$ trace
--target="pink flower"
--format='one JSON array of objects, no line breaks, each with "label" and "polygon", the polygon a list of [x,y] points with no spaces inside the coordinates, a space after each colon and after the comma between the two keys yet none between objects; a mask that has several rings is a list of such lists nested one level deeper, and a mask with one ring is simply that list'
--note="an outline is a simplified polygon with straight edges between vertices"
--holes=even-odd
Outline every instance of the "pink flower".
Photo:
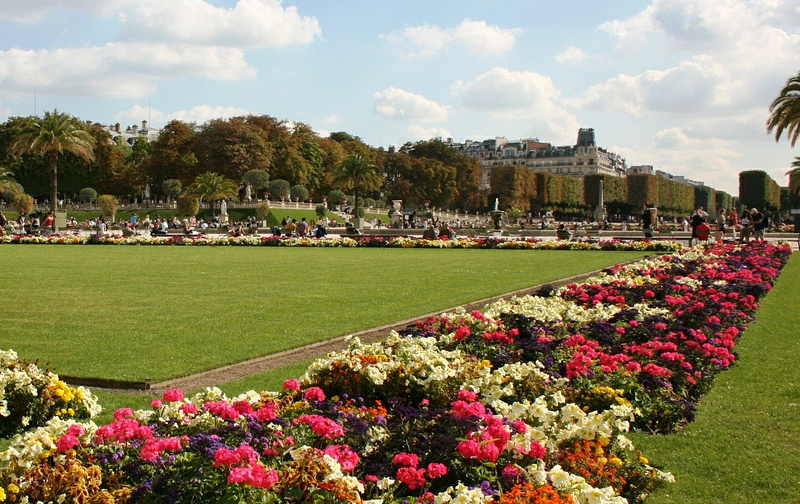
[{"label": "pink flower", "polygon": [[198,410],[197,409],[196,405],[193,403],[186,403],[182,405],[181,405],[180,409],[183,413],[188,414],[196,414]]},{"label": "pink flower", "polygon": [[158,409],[162,407],[163,405],[162,401],[161,401],[157,399],[153,399],[150,404],[153,409]]},{"label": "pink flower", "polygon": [[447,474],[447,468],[444,464],[438,463],[432,463],[428,465],[426,473],[429,478],[434,479],[438,478]]},{"label": "pink flower", "polygon": [[295,391],[299,391],[301,389],[301,385],[299,381],[296,379],[292,379],[284,381],[283,386],[283,390]]},{"label": "pink flower", "polygon": [[174,388],[166,391],[163,396],[164,401],[171,402],[175,402],[184,400],[184,394],[180,388]]},{"label": "pink flower", "polygon": [[308,425],[316,434],[329,439],[344,436],[344,429],[337,423],[333,420],[317,415],[303,415],[292,421],[296,424],[301,423]]},{"label": "pink flower", "polygon": [[325,401],[325,395],[321,388],[317,387],[311,387],[304,392],[304,397],[306,400]]},{"label": "pink flower", "polygon": [[225,448],[222,448],[216,451],[214,455],[215,462],[215,466],[218,467],[222,465],[230,466],[239,462],[239,458],[237,454],[233,451]]},{"label": "pink flower", "polygon": [[470,401],[471,402],[476,400],[478,396],[475,392],[468,390],[460,390],[458,393],[458,398],[466,401]]},{"label": "pink flower", "polygon": [[457,341],[461,341],[471,334],[471,329],[467,326],[460,326],[456,331],[454,335],[454,340]]},{"label": "pink flower", "polygon": [[132,408],[120,408],[114,411],[114,420],[117,421],[133,416],[133,412]]},{"label": "pink flower", "polygon": [[71,434],[67,434],[58,439],[56,445],[58,452],[66,452],[78,445],[79,445],[79,441],[77,437]]},{"label": "pink flower", "polygon": [[415,490],[424,486],[426,481],[424,475],[424,470],[418,469],[411,467],[402,467],[397,470],[397,479],[408,486],[409,490]]},{"label": "pink flower", "polygon": [[359,462],[360,459],[357,453],[352,450],[348,445],[330,445],[324,450],[324,454],[330,456],[339,462],[343,472],[350,472],[354,471]]},{"label": "pink flower", "polygon": [[418,457],[416,454],[406,453],[399,453],[394,456],[393,460],[393,464],[397,465],[413,467],[417,467],[419,463]]}]

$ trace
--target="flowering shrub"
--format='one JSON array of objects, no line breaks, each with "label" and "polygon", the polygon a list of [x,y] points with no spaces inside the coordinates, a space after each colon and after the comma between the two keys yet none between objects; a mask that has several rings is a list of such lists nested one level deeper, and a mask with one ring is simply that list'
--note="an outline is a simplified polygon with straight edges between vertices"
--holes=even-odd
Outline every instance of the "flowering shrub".
[{"label": "flowering shrub", "polygon": [[42,425],[52,417],[87,419],[95,416],[101,412],[96,396],[82,387],[74,388],[61,381],[55,374],[42,370],[34,363],[19,360],[17,355],[13,350],[5,351],[0,350],[0,421],[0,438],[4,438],[26,429]]},{"label": "flowering shrub", "polygon": [[314,238],[264,236],[242,236],[238,237],[206,235],[190,236],[156,236],[140,235],[128,237],[112,235],[99,237],[95,235],[10,235],[0,236],[0,244],[50,244],[73,245],[93,244],[110,245],[151,245],[200,246],[204,245],[221,246],[273,246],[296,247],[369,247],[418,248],[456,248],[554,250],[630,250],[667,252],[680,250],[682,246],[676,241],[622,241],[617,239],[572,241],[554,240],[545,241],[535,238],[515,240],[490,238],[463,238],[452,240],[436,239],[432,240],[407,237],[378,237],[362,236],[357,239],[347,237],[318,239]]},{"label": "flowering shrub", "polygon": [[[529,297],[495,303],[482,312],[456,312],[418,322],[382,342],[366,344],[352,338],[348,350],[332,353],[312,364],[302,379],[286,381],[282,392],[249,392],[230,399],[214,388],[188,398],[178,389],[169,390],[147,410],[118,409],[111,424],[100,426],[55,417],[41,427],[14,437],[8,450],[0,454],[0,489],[20,502],[246,502],[485,503],[636,503],[672,477],[652,466],[624,434],[633,426],[665,431],[691,418],[692,404],[704,393],[714,374],[735,363],[734,344],[754,312],[758,298],[767,292],[791,252],[785,247],[761,244],[740,247],[730,245],[696,249],[612,268],[586,283],[568,285],[543,298]],[[62,484],[71,480],[80,490]]]}]

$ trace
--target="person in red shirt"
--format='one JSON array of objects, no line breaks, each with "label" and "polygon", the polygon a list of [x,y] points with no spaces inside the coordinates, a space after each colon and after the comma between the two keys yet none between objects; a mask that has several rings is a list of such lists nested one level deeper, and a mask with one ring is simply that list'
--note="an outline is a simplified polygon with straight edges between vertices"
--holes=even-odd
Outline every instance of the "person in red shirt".
[{"label": "person in red shirt", "polygon": [[55,232],[54,221],[52,212],[49,212],[46,216],[43,223],[43,228],[49,232]]}]

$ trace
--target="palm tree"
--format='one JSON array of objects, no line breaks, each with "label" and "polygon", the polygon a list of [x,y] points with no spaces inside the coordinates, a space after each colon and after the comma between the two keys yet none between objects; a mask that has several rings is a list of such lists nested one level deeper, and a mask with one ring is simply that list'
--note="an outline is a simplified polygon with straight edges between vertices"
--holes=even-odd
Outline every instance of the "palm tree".
[{"label": "palm tree", "polygon": [[212,211],[212,218],[216,217],[214,204],[216,200],[226,198],[232,198],[238,195],[238,186],[236,182],[217,173],[211,172],[206,172],[197,176],[194,181],[187,189],[187,193],[197,196],[202,200],[209,200]]},{"label": "palm tree", "polygon": [[8,149],[9,154],[16,157],[29,153],[43,156],[48,158],[51,178],[50,187],[50,208],[54,213],[58,205],[57,192],[57,165],[59,156],[66,152],[70,152],[88,162],[95,160],[94,152],[95,140],[82,126],[76,118],[55,110],[51,112],[46,112],[43,118],[36,118],[14,134],[12,142]]},{"label": "palm tree", "polygon": [[354,190],[355,202],[354,217],[359,218],[359,193],[363,190],[369,191],[378,189],[382,182],[382,177],[378,172],[378,168],[368,160],[359,154],[354,154],[346,157],[338,166],[338,170],[335,177],[335,181],[341,188]]},{"label": "palm tree", "polygon": [[798,74],[788,80],[786,85],[782,90],[779,97],[774,100],[770,106],[770,111],[771,115],[767,122],[767,130],[769,134],[775,129],[775,137],[777,143],[785,129],[788,140],[793,148],[800,134],[800,71]]}]

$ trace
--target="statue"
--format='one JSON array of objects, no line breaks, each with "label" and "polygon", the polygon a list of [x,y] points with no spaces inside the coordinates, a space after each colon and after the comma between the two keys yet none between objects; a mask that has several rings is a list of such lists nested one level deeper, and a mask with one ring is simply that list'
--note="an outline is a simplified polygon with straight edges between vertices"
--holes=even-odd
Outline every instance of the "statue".
[{"label": "statue", "polygon": [[250,184],[246,184],[245,191],[245,200],[249,202],[253,199],[252,198],[251,188]]},{"label": "statue", "polygon": [[498,212],[499,210],[499,198],[495,198],[494,211],[494,212]]},{"label": "statue", "polygon": [[220,224],[227,224],[228,220],[227,208],[227,204],[225,199],[223,199],[220,205],[220,209],[221,211],[219,219]]}]

